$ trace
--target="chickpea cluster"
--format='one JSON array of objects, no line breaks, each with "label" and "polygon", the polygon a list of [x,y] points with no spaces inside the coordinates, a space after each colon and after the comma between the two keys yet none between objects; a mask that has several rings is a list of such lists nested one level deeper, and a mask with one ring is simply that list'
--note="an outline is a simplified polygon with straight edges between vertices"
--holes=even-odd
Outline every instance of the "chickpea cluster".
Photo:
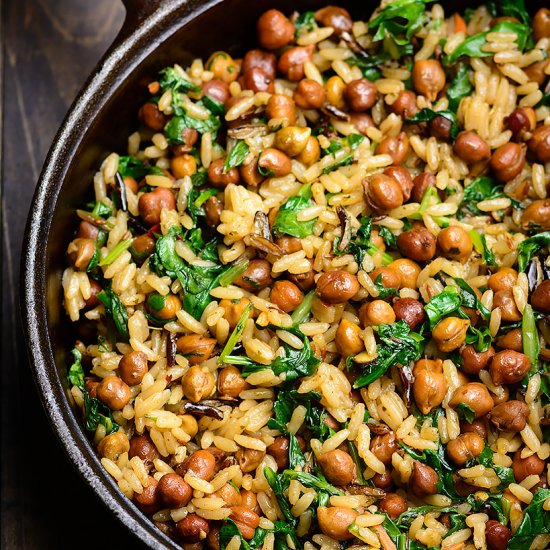
[{"label": "chickpea cluster", "polygon": [[[352,387],[349,396],[355,407],[369,402],[368,387],[356,387],[357,379],[384,353],[380,337],[376,341],[376,353],[365,362],[354,359],[370,352],[368,334],[375,338],[384,327],[398,325],[423,341],[416,358],[402,365],[397,358],[378,378],[392,383],[410,414],[438,429],[438,413],[452,412],[460,421],[456,436],[441,444],[440,459],[452,466],[451,478],[456,500],[490,498],[458,472],[473,466],[501,440],[521,441],[508,456],[516,485],[528,478],[531,493],[548,486],[548,459],[530,449],[523,434],[535,422],[550,424],[548,404],[541,418],[526,397],[527,384],[534,367],[522,323],[527,306],[533,310],[542,338],[549,334],[546,317],[550,312],[550,283],[543,251],[532,262],[526,304],[518,298],[524,276],[517,262],[483,261],[477,236],[459,217],[443,219],[436,232],[420,214],[393,230],[383,221],[398,209],[413,203],[442,202],[450,191],[442,188],[437,174],[414,152],[414,137],[433,138],[446,145],[474,176],[490,177],[503,189],[525,177],[525,183],[514,187],[513,205],[489,223],[513,218],[513,207],[522,211],[512,232],[528,234],[550,229],[550,199],[535,198],[526,170],[534,163],[544,166],[546,181],[550,159],[550,125],[535,107],[519,106],[503,121],[511,141],[496,147],[473,130],[454,131],[452,120],[439,114],[428,122],[406,123],[426,105],[434,107],[447,96],[451,74],[438,48],[430,60],[410,57],[410,82],[388,101],[375,80],[364,77],[346,81],[332,70],[315,79],[308,68],[319,56],[316,43],[300,44],[297,17],[272,8],[259,17],[256,28],[259,46],[238,59],[225,52],[214,52],[203,66],[208,74],[188,96],[194,101],[212,100],[223,112],[210,163],[203,167],[202,132],[190,127],[182,129],[175,143],[168,142],[162,172],[174,187],[148,185],[146,177],[121,176],[123,187],[136,197],[137,211],[128,224],[129,253],[137,271],[151,266],[168,212],[183,215],[191,207],[179,184],[201,176],[196,188],[207,193],[198,222],[204,239],[221,239],[219,230],[233,209],[225,191],[239,185],[260,196],[266,187],[311,167],[327,156],[327,144],[345,142],[334,127],[344,122],[367,143],[371,154],[390,157],[391,165],[366,172],[360,179],[361,214],[369,219],[367,243],[360,241],[365,219],[351,220],[344,207],[326,202],[342,223],[328,235],[321,232],[313,237],[331,240],[331,251],[319,262],[308,251],[306,269],[298,273],[274,270],[276,260],[311,249],[309,240],[274,229],[281,205],[255,213],[263,228],[247,236],[245,251],[233,264],[243,266],[231,281],[241,297],[219,299],[217,312],[237,340],[231,353],[246,356],[248,341],[240,341],[244,324],[265,314],[254,299],[258,297],[283,319],[299,319],[329,326],[330,341],[307,340],[317,363],[326,362],[342,370]],[[122,457],[139,458],[146,468],[148,484],[133,494],[132,501],[160,529],[188,550],[222,549],[220,533],[225,521],[205,519],[191,502],[204,498],[222,499],[242,539],[251,540],[267,515],[253,487],[228,482],[211,494],[197,496],[186,474],[210,483],[220,471],[235,465],[252,478],[270,461],[276,463],[278,476],[293,466],[293,444],[308,460],[302,471],[319,476],[345,495],[367,495],[373,508],[339,506],[315,501],[311,531],[341,542],[364,544],[350,529],[358,517],[373,510],[393,521],[442,494],[442,470],[406,446],[397,430],[374,418],[364,418],[372,436],[367,449],[384,467],[375,472],[345,443],[327,452],[313,452],[311,428],[303,427],[295,434],[272,430],[264,451],[236,445],[234,453],[201,442],[207,418],[223,419],[222,407],[239,408],[244,393],[257,387],[248,381],[240,365],[219,360],[225,343],[213,325],[199,333],[181,325],[173,332],[162,327],[180,321],[187,294],[176,276],[165,293],[147,287],[145,301],[135,306],[165,338],[167,361],[184,358],[185,372],[168,386],[181,391],[176,410],[190,450],[182,461],[162,454],[148,431],[128,424],[98,440],[99,456],[115,463]],[[85,355],[85,391],[123,421],[155,365],[139,348],[122,354],[107,376],[86,367],[94,360],[81,341],[77,346]],[[84,213],[67,251],[72,271],[88,273],[112,220]],[[362,56],[376,54],[370,40],[357,41],[351,15],[341,7],[329,6],[314,12],[310,28],[332,28],[331,40]],[[466,272],[479,263],[469,301],[432,321],[427,305],[445,288],[459,293],[459,284],[449,280],[449,265]],[[174,114],[159,107],[159,81],[148,84],[151,97],[137,113],[145,137],[165,132]],[[485,543],[490,550],[504,550],[517,528],[486,506]],[[92,319],[105,319],[109,312],[102,295],[113,284],[101,276],[89,276],[89,292],[82,309]],[[240,163],[232,166],[228,137],[268,135],[268,146],[249,150]],[[403,122],[399,130],[375,141],[377,110]],[[548,88],[550,57],[523,68],[530,80]],[[550,39],[550,11],[544,7],[533,16],[533,39]],[[228,120],[223,118],[243,101],[242,91],[265,95],[265,101]],[[363,247],[353,266],[331,264],[343,251],[337,248],[347,238],[347,246]],[[501,323],[488,345],[480,345],[471,335],[486,332],[495,311]],[[527,508],[507,486],[501,486],[499,496],[520,515]],[[348,427],[324,409],[320,422],[330,435]],[[160,512],[188,507],[192,510],[177,521],[157,519]],[[437,259],[445,259],[444,268],[431,276],[432,287],[423,275]],[[286,392],[300,387],[281,378],[275,392]],[[414,456],[405,480],[399,467],[402,459]],[[449,512],[436,518],[448,530],[452,528]],[[456,365],[456,380],[451,381],[446,359]],[[274,340],[278,327],[263,327]],[[545,345],[540,354],[541,363],[550,357]],[[383,62],[394,70],[404,60]],[[157,468],[162,460],[170,467],[166,473]],[[80,339],[91,341],[84,327]],[[248,435],[261,439],[260,431]]]}]

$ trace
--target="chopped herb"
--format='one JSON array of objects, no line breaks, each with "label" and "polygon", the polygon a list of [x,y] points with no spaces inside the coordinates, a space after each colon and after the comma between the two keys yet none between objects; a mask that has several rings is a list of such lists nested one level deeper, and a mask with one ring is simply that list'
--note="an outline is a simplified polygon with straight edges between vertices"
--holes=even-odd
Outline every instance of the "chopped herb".
[{"label": "chopped herb", "polygon": [[151,174],[158,175],[163,175],[164,173],[161,169],[155,166],[150,166],[145,164],[140,160],[132,156],[119,156],[118,171],[123,178],[127,177],[131,177],[139,182],[147,175]]},{"label": "chopped herb", "polygon": [[124,341],[128,341],[129,337],[128,324],[128,315],[125,307],[120,300],[120,299],[111,288],[106,288],[97,294],[97,298],[101,301],[105,308],[106,313],[111,317],[120,336]]},{"label": "chopped herb", "polygon": [[482,201],[504,197],[503,185],[488,177],[481,177],[471,182],[464,190],[464,197],[461,205],[466,211],[475,216],[484,214],[477,208],[477,204]]},{"label": "chopped herb", "polygon": [[528,13],[525,7],[524,0],[497,0],[495,8],[496,6],[497,15],[512,17],[516,18],[521,22],[526,25],[530,25],[530,18]]},{"label": "chopped herb", "polygon": [[246,142],[242,140],[238,140],[227,156],[224,163],[223,168],[223,172],[225,173],[232,168],[241,166],[249,152],[250,148]]},{"label": "chopped herb", "polygon": [[298,16],[294,22],[295,34],[296,37],[303,33],[313,31],[315,27],[315,13],[312,11],[305,11]]},{"label": "chopped herb", "polygon": [[325,492],[332,496],[342,495],[342,492],[325,480],[320,479],[314,475],[304,472],[300,472],[288,469],[283,472],[284,476],[289,479],[297,480],[304,486],[316,489],[316,490]]},{"label": "chopped herb", "polygon": [[495,472],[501,481],[499,488],[503,489],[512,483],[515,483],[515,479],[512,468],[508,467],[504,467],[495,465],[493,459],[494,452],[487,445],[482,452],[477,458],[477,463],[482,465],[488,468],[492,468]]},{"label": "chopped herb", "polygon": [[397,236],[388,228],[384,226],[380,226],[377,231],[384,241],[385,244],[390,248],[397,249]]},{"label": "chopped herb", "polygon": [[488,350],[491,345],[492,341],[492,336],[488,326],[483,326],[479,328],[470,325],[467,330],[465,342],[468,344],[473,345],[478,352],[484,352]]},{"label": "chopped herb", "polygon": [[382,272],[375,278],[374,285],[378,292],[378,297],[382,299],[397,295],[398,289],[389,287],[389,288],[385,287],[382,280]]},{"label": "chopped herb", "polygon": [[527,265],[533,256],[541,249],[550,247],[550,231],[543,232],[528,238],[521,242],[518,246],[518,270],[521,272],[525,271]]},{"label": "chopped herb", "polygon": [[535,493],[530,503],[523,512],[523,518],[519,526],[513,536],[508,542],[507,550],[524,550],[530,547],[536,536],[550,532],[550,513],[544,509],[544,504],[550,496],[550,489],[539,488]]},{"label": "chopped herb", "polygon": [[353,158],[351,153],[350,153],[343,156],[332,164],[324,168],[322,172],[323,174],[327,174],[341,167],[346,166],[352,163]]},{"label": "chopped herb", "polygon": [[183,108],[181,108],[182,114],[173,117],[168,123],[165,128],[165,133],[168,140],[172,144],[183,144],[182,131],[188,128],[194,129],[201,134],[207,133],[211,133],[214,137],[221,124],[220,119],[215,116],[211,116],[207,119],[197,119],[187,114]]},{"label": "chopped herb", "polygon": [[295,325],[298,325],[304,322],[308,317],[310,313],[313,301],[315,298],[316,294],[315,290],[311,290],[303,299],[299,306],[295,309],[291,315],[291,317]]},{"label": "chopped herb", "polygon": [[347,59],[346,61],[349,65],[358,66],[361,70],[365,78],[371,81],[377,81],[381,76],[381,65],[389,58],[389,54],[384,54],[380,55],[354,56]]},{"label": "chopped herb", "polygon": [[423,122],[429,122],[440,116],[445,118],[451,122],[450,137],[454,139],[461,129],[455,113],[449,110],[441,111],[435,111],[425,107],[413,116],[405,120],[406,124],[417,124]]},{"label": "chopped herb", "polygon": [[245,272],[249,264],[249,260],[245,259],[241,259],[235,263],[220,276],[219,283],[220,286],[225,287],[229,285],[241,275]]},{"label": "chopped herb", "polygon": [[159,76],[160,74],[159,84],[162,90],[165,91],[170,88],[175,92],[186,93],[190,92],[197,93],[201,93],[201,88],[188,80],[178,71],[172,67],[168,67],[160,71]]},{"label": "chopped herb", "polygon": [[288,199],[279,209],[273,225],[273,231],[276,236],[285,234],[300,238],[304,238],[312,234],[315,223],[315,219],[307,221],[297,221],[297,214],[301,211],[312,206],[311,198],[312,194],[310,185],[304,185],[296,195]]},{"label": "chopped herb", "polygon": [[447,287],[443,292],[431,298],[429,302],[423,307],[428,317],[430,326],[430,330],[432,330],[442,318],[458,309],[462,303],[462,299],[458,291],[455,287]]},{"label": "chopped herb", "polygon": [[471,423],[475,420],[476,416],[475,411],[467,404],[461,401],[456,408],[457,413],[459,417],[469,423]]},{"label": "chopped herb", "polygon": [[187,200],[187,211],[196,226],[199,217],[205,217],[205,211],[202,207],[205,202],[211,197],[215,195],[220,191],[214,188],[210,188],[200,192],[196,186],[193,186],[190,191]]},{"label": "chopped herb", "polygon": [[467,307],[478,310],[484,319],[487,320],[490,318],[490,312],[482,303],[475,292],[472,288],[464,279],[455,277],[454,280],[461,289],[462,304]]},{"label": "chopped herb", "polygon": [[105,266],[109,265],[115,261],[121,254],[131,246],[133,239],[129,238],[120,242],[99,262],[98,266]]},{"label": "chopped herb", "polygon": [[247,322],[253,309],[253,304],[249,303],[243,312],[236,325],[232,333],[228,339],[218,359],[218,363],[224,363],[225,359],[233,350],[236,345],[239,341],[245,328]]},{"label": "chopped herb", "polygon": [[453,79],[446,92],[449,103],[449,109],[456,113],[462,98],[470,96],[474,88],[470,81],[469,74],[469,67],[466,65],[461,65],[458,70],[454,79]]}]

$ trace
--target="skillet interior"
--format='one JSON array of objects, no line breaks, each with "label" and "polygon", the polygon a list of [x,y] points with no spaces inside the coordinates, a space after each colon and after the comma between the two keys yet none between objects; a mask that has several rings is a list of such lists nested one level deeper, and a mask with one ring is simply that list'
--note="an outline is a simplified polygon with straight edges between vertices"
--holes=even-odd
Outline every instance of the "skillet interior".
[{"label": "skillet interior", "polygon": [[[331,2],[315,0],[254,0],[193,0],[186,3],[176,0],[126,0],[131,12],[120,36],[93,74],[73,106],[52,147],[39,183],[28,222],[23,261],[23,309],[31,362],[42,398],[54,428],[74,464],[99,496],[130,530],[151,547],[177,548],[175,544],[159,532],[126,498],[103,469],[65,398],[67,353],[72,345],[72,329],[62,309],[61,274],[65,266],[65,250],[75,225],[73,212],[89,199],[92,177],[102,159],[112,150],[124,150],[127,137],[136,127],[136,112],[144,97],[145,87],[139,83],[148,75],[154,75],[158,69],[175,62],[184,66],[197,56],[206,57],[215,50],[222,49],[236,55],[255,45],[255,21],[264,10],[275,7],[289,13],[295,10],[315,9]],[[347,8],[355,18],[365,19],[379,2],[349,1],[334,2]],[[453,6],[458,10],[480,2],[458,1]],[[528,2],[531,14],[544,3]],[[148,10],[153,13],[146,19],[141,21],[140,14]]]}]

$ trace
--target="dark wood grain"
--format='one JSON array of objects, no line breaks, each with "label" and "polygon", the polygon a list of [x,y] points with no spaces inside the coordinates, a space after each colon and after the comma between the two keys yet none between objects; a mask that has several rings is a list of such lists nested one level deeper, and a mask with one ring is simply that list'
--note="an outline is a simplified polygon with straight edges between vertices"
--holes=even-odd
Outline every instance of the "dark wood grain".
[{"label": "dark wood grain", "polygon": [[4,0],[2,8],[4,59],[2,134],[3,145],[2,196],[2,277],[1,456],[1,548],[10,550],[78,548],[82,549],[139,547],[133,537],[109,515],[95,496],[78,477],[49,426],[29,369],[19,315],[19,262],[25,222],[35,184],[52,139],[76,93],[121,26],[125,14],[120,0]]}]

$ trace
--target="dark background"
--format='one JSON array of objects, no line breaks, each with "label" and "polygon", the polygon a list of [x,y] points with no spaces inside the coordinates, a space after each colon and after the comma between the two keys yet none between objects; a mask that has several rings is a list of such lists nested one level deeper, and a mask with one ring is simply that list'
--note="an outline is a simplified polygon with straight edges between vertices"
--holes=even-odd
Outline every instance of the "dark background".
[{"label": "dark background", "polygon": [[141,547],[108,513],[101,503],[79,478],[50,428],[31,375],[21,328],[19,301],[19,274],[20,252],[25,223],[34,188],[47,152],[57,130],[75,95],[122,25],[124,11],[120,0],[1,0],[3,59],[0,58],[0,79],[3,97],[0,125],[3,148],[2,183],[2,284],[1,295],[2,317],[1,410],[1,531],[0,547],[4,550],[77,548],[82,549]]}]

